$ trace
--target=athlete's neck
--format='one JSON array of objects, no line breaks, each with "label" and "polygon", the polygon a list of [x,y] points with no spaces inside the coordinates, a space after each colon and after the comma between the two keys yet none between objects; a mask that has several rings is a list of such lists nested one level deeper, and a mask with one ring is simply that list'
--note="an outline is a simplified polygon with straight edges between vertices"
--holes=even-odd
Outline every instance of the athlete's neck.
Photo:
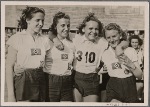
[{"label": "athlete's neck", "polygon": [[38,35],[40,33],[35,32],[32,30],[28,28],[26,31],[26,32],[32,36],[34,40],[35,40],[35,39]]},{"label": "athlete's neck", "polygon": [[60,40],[64,40],[65,38],[59,35],[57,35],[58,39]]}]

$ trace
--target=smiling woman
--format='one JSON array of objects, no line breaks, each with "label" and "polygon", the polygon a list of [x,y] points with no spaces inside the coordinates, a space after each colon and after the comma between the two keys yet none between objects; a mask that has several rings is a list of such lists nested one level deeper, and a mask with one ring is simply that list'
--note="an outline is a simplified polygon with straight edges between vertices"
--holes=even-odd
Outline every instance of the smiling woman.
[{"label": "smiling woman", "polygon": [[44,101],[45,99],[45,75],[42,69],[45,57],[46,51],[50,49],[49,39],[48,38],[41,35],[40,32],[43,26],[44,22],[45,11],[36,7],[25,7],[27,8],[23,10],[22,15],[19,22],[19,26],[23,29],[27,29],[14,35],[7,41],[8,49],[8,53],[6,61],[6,80],[8,91],[8,102],[23,101]]},{"label": "smiling woman", "polygon": [[[103,53],[102,60],[105,64],[107,68],[108,73],[110,77],[110,78],[106,87],[107,97],[107,101],[110,102],[118,102],[135,103],[137,100],[137,93],[136,86],[135,77],[141,79],[142,77],[142,72],[139,65],[137,61],[137,55],[134,49],[130,47],[126,48],[122,54],[118,55],[117,56],[115,52],[116,50],[121,51],[117,49],[120,43],[121,43],[121,39],[126,35],[122,35],[123,33],[123,32],[120,26],[115,23],[109,23],[105,28],[105,37],[109,44],[109,48]],[[117,53],[119,53],[118,51]]]},{"label": "smiling woman", "polygon": [[66,14],[62,12],[59,12],[55,14],[52,25],[51,26],[52,31],[64,45],[64,50],[61,51],[56,48],[55,46],[51,47],[51,50],[49,50],[46,56],[44,70],[48,75],[49,79],[48,81],[49,89],[49,96],[50,102],[71,101],[69,102],[73,101],[73,82],[72,69],[72,65],[74,57],[74,52],[75,50],[72,42],[69,40],[68,39],[70,28],[70,17]]}]

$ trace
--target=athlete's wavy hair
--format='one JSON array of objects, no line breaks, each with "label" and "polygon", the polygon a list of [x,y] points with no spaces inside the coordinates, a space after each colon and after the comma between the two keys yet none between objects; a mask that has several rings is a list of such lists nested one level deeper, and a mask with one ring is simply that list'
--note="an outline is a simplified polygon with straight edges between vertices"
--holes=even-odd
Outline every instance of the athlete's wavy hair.
[{"label": "athlete's wavy hair", "polygon": [[22,12],[22,14],[20,18],[20,20],[18,20],[18,27],[22,29],[27,29],[28,25],[27,27],[27,23],[26,20],[31,20],[34,16],[34,14],[39,12],[44,14],[45,16],[45,10],[42,8],[35,7],[31,7],[27,6]]},{"label": "athlete's wavy hair", "polygon": [[93,21],[97,22],[99,27],[99,36],[102,36],[103,34],[103,23],[102,25],[101,21],[99,21],[97,17],[94,16],[94,13],[88,13],[88,17],[87,15],[82,22],[78,27],[79,31],[79,33],[83,35],[85,33],[81,30],[86,26],[86,22]]},{"label": "athlete's wavy hair", "polygon": [[104,32],[104,37],[106,38],[105,32],[107,31],[105,30],[117,30],[121,37],[121,41],[124,40],[126,41],[127,39],[127,35],[126,34],[121,28],[118,24],[114,23],[112,23],[108,24],[106,27],[105,25]]},{"label": "athlete's wavy hair", "polygon": [[54,15],[53,22],[50,28],[51,32],[55,35],[57,35],[57,31],[56,27],[58,23],[58,20],[63,18],[67,19],[71,20],[70,19],[69,15],[68,15],[63,12],[60,12],[60,11]]}]

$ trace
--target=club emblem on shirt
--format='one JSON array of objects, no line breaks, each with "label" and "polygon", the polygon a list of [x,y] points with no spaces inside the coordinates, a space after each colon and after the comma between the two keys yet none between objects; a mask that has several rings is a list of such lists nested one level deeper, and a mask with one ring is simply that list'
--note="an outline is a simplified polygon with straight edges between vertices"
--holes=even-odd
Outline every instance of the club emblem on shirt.
[{"label": "club emblem on shirt", "polygon": [[115,69],[122,69],[121,64],[118,62],[114,62],[116,63],[112,63],[112,67],[113,71]]},{"label": "club emblem on shirt", "polygon": [[32,48],[31,51],[31,55],[41,55],[41,49],[37,48]]},{"label": "club emblem on shirt", "polygon": [[61,59],[64,60],[68,59],[68,54],[61,54]]}]

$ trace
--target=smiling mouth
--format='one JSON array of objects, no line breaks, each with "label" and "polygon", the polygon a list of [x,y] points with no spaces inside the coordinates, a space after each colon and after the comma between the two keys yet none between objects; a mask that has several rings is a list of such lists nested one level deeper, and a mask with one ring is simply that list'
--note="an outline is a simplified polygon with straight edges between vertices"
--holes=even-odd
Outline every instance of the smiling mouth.
[{"label": "smiling mouth", "polygon": [[63,32],[64,34],[68,34],[68,32]]},{"label": "smiling mouth", "polygon": [[95,37],[97,37],[97,34],[90,34],[90,36]]},{"label": "smiling mouth", "polygon": [[42,27],[37,27],[37,29],[42,29]]},{"label": "smiling mouth", "polygon": [[110,45],[116,45],[116,42],[111,42]]}]

